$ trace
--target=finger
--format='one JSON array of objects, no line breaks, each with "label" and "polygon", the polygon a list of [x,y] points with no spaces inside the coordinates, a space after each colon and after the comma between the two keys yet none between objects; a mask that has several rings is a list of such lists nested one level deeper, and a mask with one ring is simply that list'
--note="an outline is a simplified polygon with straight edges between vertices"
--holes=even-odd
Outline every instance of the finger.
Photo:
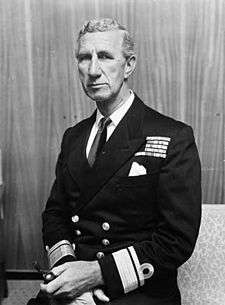
[{"label": "finger", "polygon": [[45,293],[50,294],[54,294],[60,289],[62,285],[61,282],[58,277],[57,278],[46,284],[42,283],[40,285],[40,289]]},{"label": "finger", "polygon": [[48,284],[41,283],[40,285],[40,289],[43,293],[50,294],[51,293],[48,287]]},{"label": "finger", "polygon": [[67,271],[68,265],[65,263],[61,265],[53,268],[51,271],[56,277],[55,279],[46,284],[42,283],[41,282],[40,287],[41,291],[42,291],[49,294],[54,294],[60,289],[62,285],[61,286],[61,281],[58,280],[58,276],[60,276],[66,269]]},{"label": "finger", "polygon": [[53,268],[51,271],[54,275],[58,276],[59,275],[67,269],[68,267],[67,263],[65,263],[63,264]]},{"label": "finger", "polygon": [[105,302],[109,302],[110,300],[105,294],[102,289],[96,288],[93,292],[96,297],[101,301]]},{"label": "finger", "polygon": [[82,304],[95,305],[97,304],[95,303],[93,297],[93,293],[89,291],[90,292],[86,292],[76,298],[77,304],[81,304],[80,305]]}]

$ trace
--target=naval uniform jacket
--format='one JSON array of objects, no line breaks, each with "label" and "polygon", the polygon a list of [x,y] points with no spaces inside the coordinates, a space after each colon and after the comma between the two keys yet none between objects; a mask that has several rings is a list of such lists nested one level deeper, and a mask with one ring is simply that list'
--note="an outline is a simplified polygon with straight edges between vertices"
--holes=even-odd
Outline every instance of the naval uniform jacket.
[{"label": "naval uniform jacket", "polygon": [[[89,166],[86,156],[86,147],[90,132],[95,120],[96,112],[89,118],[66,130],[62,142],[61,149],[56,168],[56,177],[43,216],[43,230],[44,244],[54,249],[64,243],[64,247],[74,243],[76,259],[81,260],[99,260],[105,284],[105,292],[112,299],[117,299],[125,295],[132,295],[133,291],[137,291],[149,298],[160,298],[164,301],[177,291],[177,268],[189,258],[193,251],[199,230],[201,209],[200,162],[191,127],[183,123],[163,115],[148,107],[135,95],[134,102],[117,127],[105,145],[104,149],[92,168]],[[75,259],[64,248],[60,253],[56,250],[55,256],[61,256],[61,261],[57,257],[56,261],[63,262]],[[142,169],[142,175],[128,176],[133,163]]]}]

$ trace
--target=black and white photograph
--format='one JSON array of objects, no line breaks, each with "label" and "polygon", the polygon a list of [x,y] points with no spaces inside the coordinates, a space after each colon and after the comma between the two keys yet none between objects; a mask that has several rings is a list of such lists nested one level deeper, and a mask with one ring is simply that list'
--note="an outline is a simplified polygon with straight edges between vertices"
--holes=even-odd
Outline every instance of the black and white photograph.
[{"label": "black and white photograph", "polygon": [[225,0],[0,0],[0,305],[225,305],[225,72]]}]

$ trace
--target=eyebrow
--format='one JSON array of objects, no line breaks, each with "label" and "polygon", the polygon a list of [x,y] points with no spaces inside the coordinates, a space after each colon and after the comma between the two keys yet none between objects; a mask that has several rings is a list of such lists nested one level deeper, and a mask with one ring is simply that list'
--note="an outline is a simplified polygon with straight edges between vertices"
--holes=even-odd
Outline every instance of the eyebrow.
[{"label": "eyebrow", "polygon": [[102,50],[96,53],[99,55],[100,53],[100,55],[103,54],[104,55],[113,56],[112,52],[111,52],[107,50]]},{"label": "eyebrow", "polygon": [[[76,53],[76,57],[79,58],[83,56],[92,56],[92,53],[89,51],[84,51],[86,50],[79,52]],[[111,53],[109,50],[99,50],[97,53],[98,57],[100,55],[106,55],[112,57],[113,57],[112,51]]]}]

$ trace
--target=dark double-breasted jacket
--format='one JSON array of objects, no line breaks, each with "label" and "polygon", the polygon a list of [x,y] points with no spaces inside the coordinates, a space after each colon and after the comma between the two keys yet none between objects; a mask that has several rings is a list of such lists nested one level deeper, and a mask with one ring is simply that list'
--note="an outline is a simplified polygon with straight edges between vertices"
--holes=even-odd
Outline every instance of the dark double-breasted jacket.
[{"label": "dark double-breasted jacket", "polygon": [[[189,258],[194,248],[199,229],[201,208],[200,163],[191,127],[183,123],[165,116],[146,106],[136,95],[134,102],[111,136],[93,167],[90,167],[86,158],[86,147],[88,138],[95,119],[95,113],[89,118],[66,130],[62,142],[61,149],[56,168],[56,178],[43,215],[43,229],[44,243],[51,248],[62,240],[66,240],[75,245],[76,260],[99,260],[105,284],[105,289],[110,298],[115,299],[134,289],[148,296],[165,299],[177,290],[177,268]],[[133,287],[126,287],[126,270],[131,264],[134,268],[137,283],[133,283]],[[141,174],[129,174],[133,165],[142,169]],[[147,266],[147,272],[143,269]]]}]

